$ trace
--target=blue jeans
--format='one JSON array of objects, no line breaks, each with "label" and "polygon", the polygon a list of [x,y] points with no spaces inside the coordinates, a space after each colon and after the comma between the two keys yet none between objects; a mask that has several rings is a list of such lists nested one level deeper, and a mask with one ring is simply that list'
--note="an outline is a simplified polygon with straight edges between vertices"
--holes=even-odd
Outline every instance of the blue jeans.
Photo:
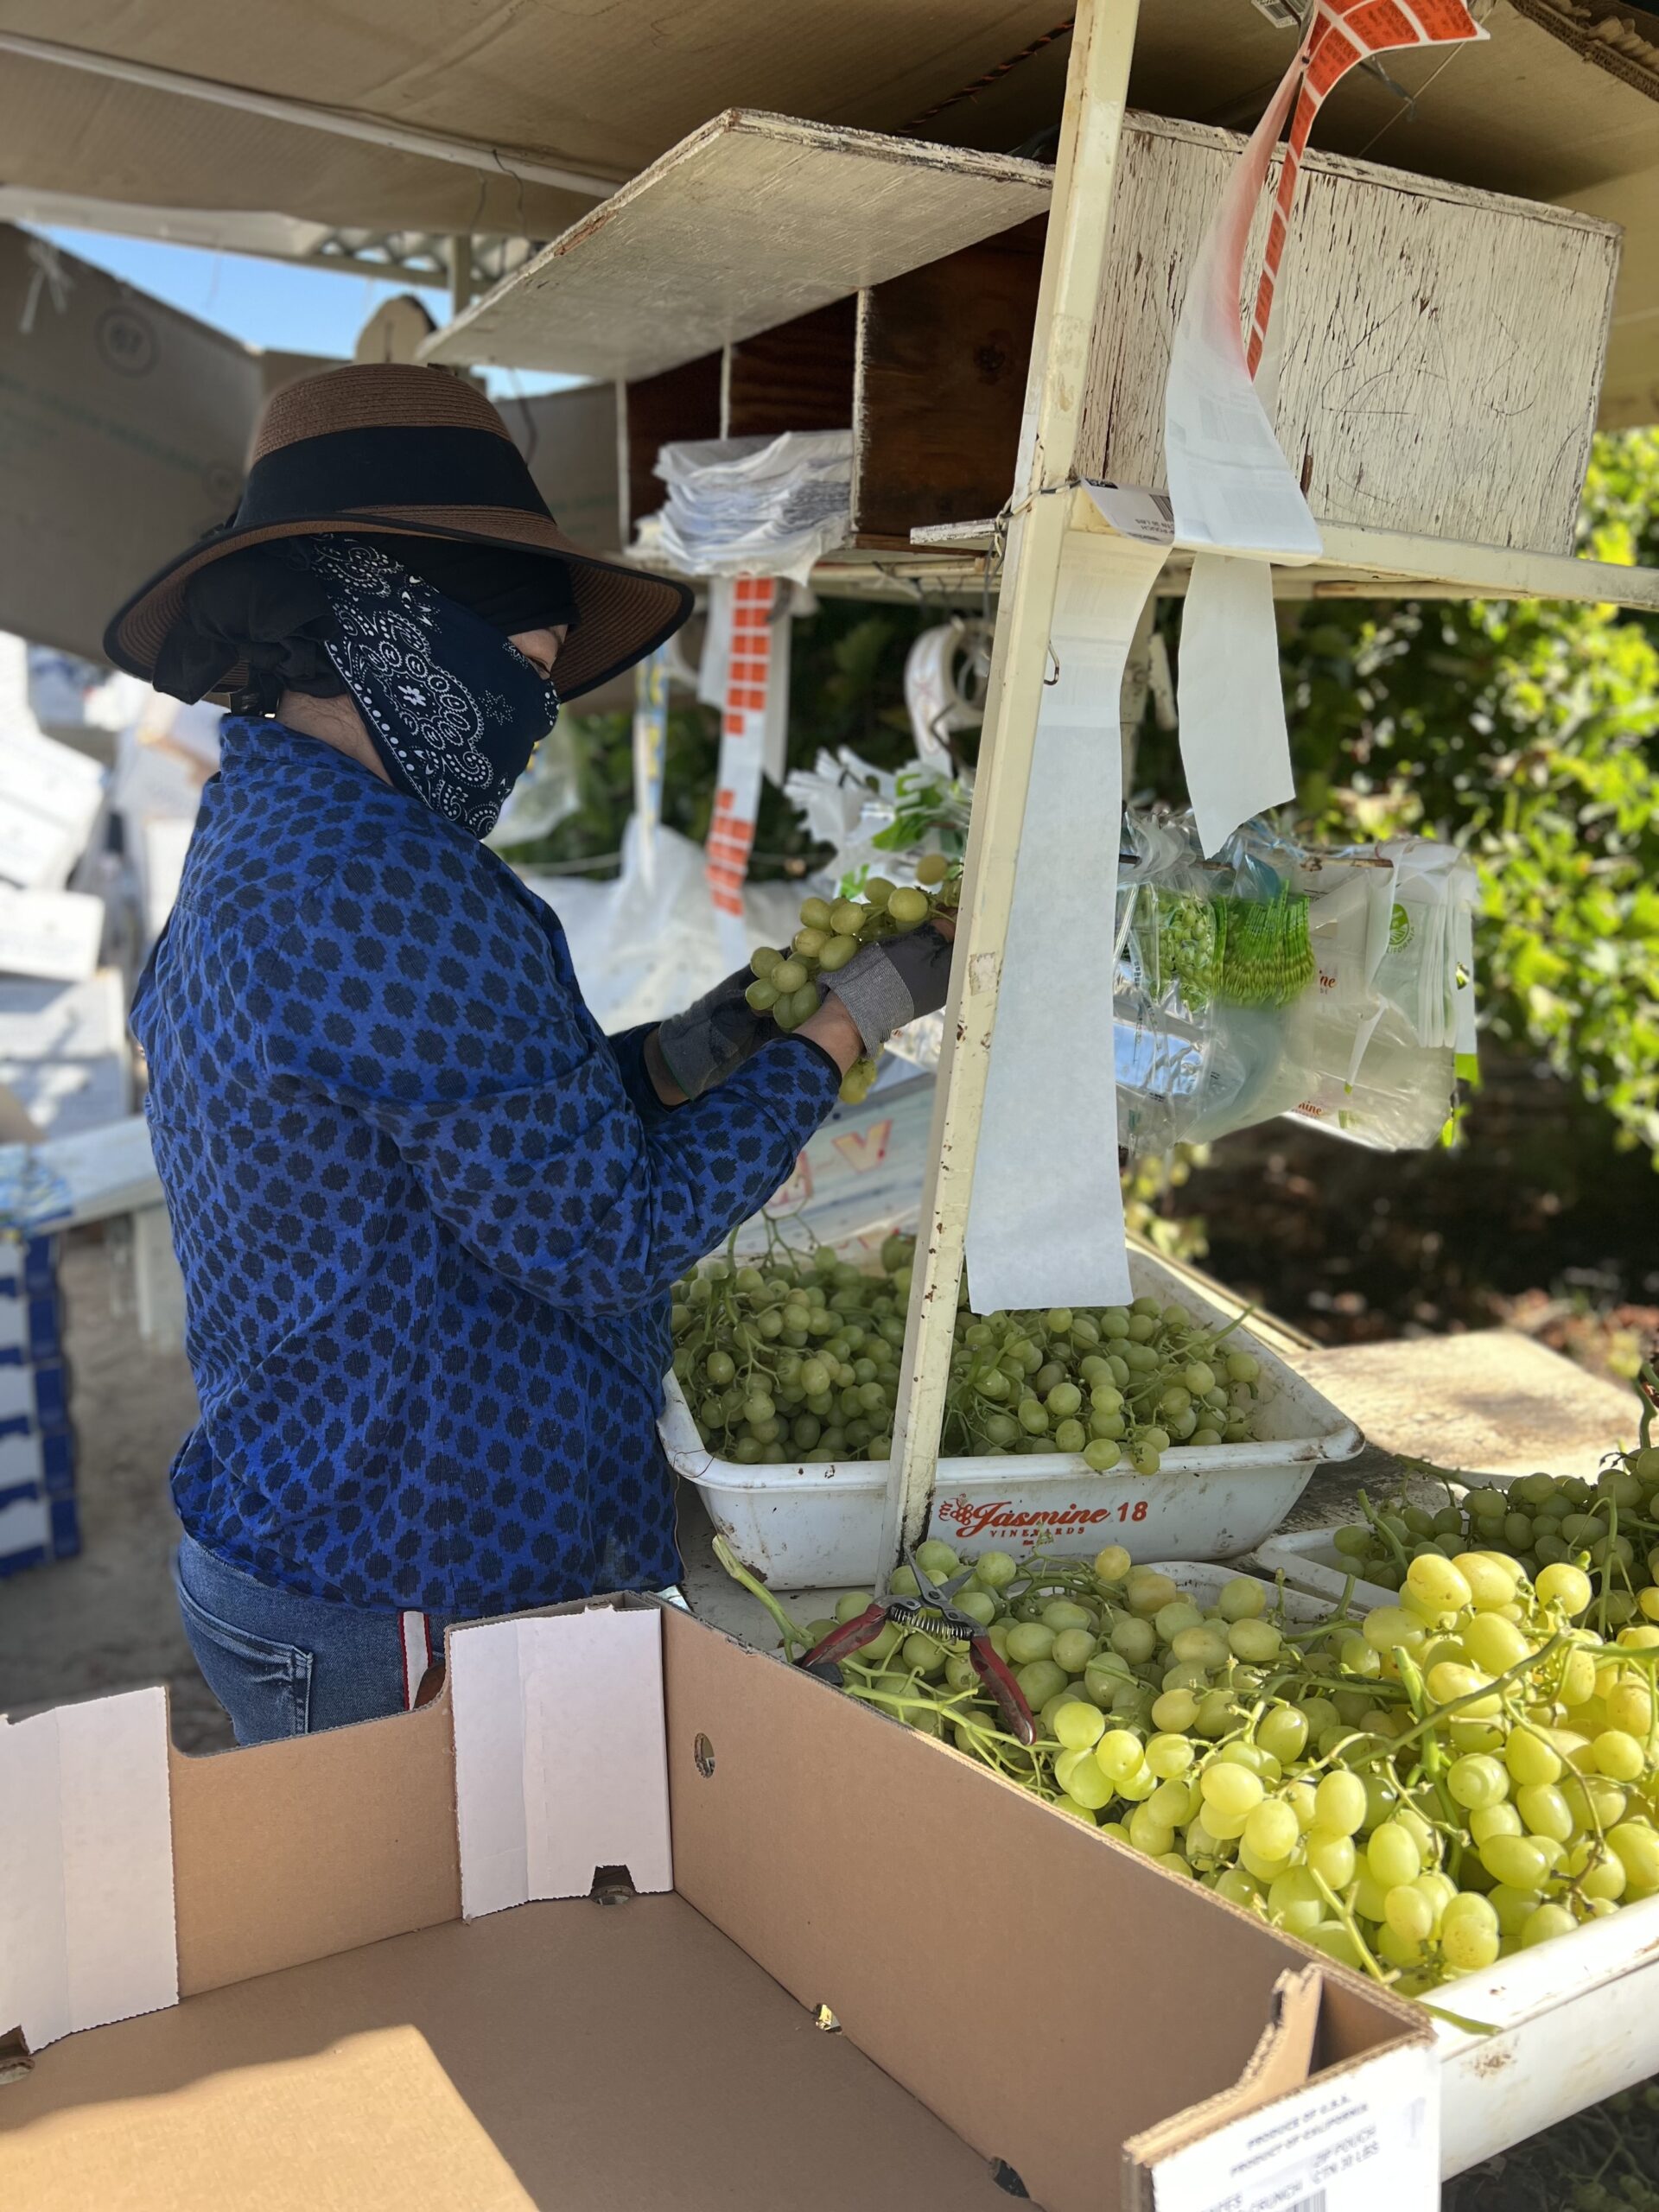
[{"label": "blue jeans", "polygon": [[[324,1730],[403,1712],[419,1681],[406,1686],[404,1616],[362,1611],[265,1584],[221,1560],[186,1534],[175,1555],[175,1580],[186,1634],[207,1684],[231,1719],[238,1743],[245,1745]],[[442,1662],[443,1631],[453,1617],[428,1615],[431,1660]]]}]

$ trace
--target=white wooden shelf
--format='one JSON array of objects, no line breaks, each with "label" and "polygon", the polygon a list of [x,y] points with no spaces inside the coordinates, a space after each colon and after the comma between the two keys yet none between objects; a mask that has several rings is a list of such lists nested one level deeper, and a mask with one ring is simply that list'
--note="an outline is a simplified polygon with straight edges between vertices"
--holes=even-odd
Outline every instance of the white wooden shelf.
[{"label": "white wooden shelf", "polygon": [[427,342],[423,359],[461,366],[486,364],[630,380],[654,376],[950,255],[1046,210],[1053,172],[1037,162],[736,109],[720,115],[671,149]]},{"label": "white wooden shelf", "polygon": [[[1321,598],[1426,597],[1551,600],[1618,605],[1659,613],[1659,569],[1621,566],[1567,556],[1320,523],[1325,549],[1321,560],[1304,566],[1274,566],[1274,589],[1278,596]],[[911,539],[918,552],[958,555],[988,552],[994,543],[995,524],[988,519],[918,529]],[[1074,493],[1069,527],[1087,532],[1109,534],[1110,527],[1085,492]],[[1192,556],[1189,550],[1174,545],[1159,587],[1165,594],[1183,591]]]}]

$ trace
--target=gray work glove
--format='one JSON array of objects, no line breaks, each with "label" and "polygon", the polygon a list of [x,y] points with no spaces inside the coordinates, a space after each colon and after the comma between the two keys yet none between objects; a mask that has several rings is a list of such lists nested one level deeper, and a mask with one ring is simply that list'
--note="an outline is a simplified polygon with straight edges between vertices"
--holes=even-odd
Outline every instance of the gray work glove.
[{"label": "gray work glove", "polygon": [[751,969],[735,971],[687,1010],[660,1023],[655,1038],[664,1066],[688,1099],[695,1098],[721,1083],[768,1041],[781,1034],[769,1014],[758,1014],[747,1005],[744,993],[755,979]]},{"label": "gray work glove", "polygon": [[875,1056],[893,1033],[918,1017],[941,1009],[948,994],[952,944],[931,922],[895,938],[866,945],[834,976],[820,978],[821,986],[840,999],[857,1027],[867,1054]]}]

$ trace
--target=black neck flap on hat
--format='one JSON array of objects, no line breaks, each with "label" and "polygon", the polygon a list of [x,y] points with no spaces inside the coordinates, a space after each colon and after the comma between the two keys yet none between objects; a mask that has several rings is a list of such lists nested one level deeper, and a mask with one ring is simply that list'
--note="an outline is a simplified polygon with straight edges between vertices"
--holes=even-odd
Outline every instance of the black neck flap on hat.
[{"label": "black neck flap on hat", "polygon": [[508,635],[543,627],[575,627],[579,618],[569,565],[558,556],[462,541],[387,535],[359,538]]}]

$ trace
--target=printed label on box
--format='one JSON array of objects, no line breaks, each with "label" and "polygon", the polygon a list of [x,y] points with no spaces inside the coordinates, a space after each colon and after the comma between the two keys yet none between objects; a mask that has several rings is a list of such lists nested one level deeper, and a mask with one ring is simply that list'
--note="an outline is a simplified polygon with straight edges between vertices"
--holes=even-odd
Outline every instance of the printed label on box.
[{"label": "printed label on box", "polygon": [[1316,2082],[1213,2132],[1159,2161],[1153,2173],[1154,2212],[1434,2212],[1440,2202],[1440,2072],[1433,2045],[1423,2043],[1382,2054],[1344,2075]]}]

